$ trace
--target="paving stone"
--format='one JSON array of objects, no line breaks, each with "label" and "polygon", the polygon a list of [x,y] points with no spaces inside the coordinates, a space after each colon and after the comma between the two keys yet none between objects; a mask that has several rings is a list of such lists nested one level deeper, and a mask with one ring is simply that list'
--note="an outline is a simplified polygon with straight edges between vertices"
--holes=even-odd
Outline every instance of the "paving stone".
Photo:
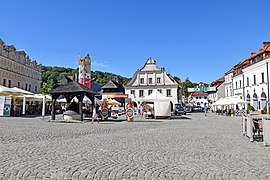
[{"label": "paving stone", "polygon": [[49,122],[45,119],[39,118],[0,117],[0,124],[1,128],[0,135],[0,179],[89,179],[214,179],[269,179],[270,165],[270,147],[263,147],[262,142],[249,142],[248,138],[241,135],[241,118],[221,116],[209,113],[207,117],[199,113],[194,113],[184,116],[174,117],[170,120],[135,119],[134,123],[111,121],[113,122],[100,122],[100,124],[83,123],[59,123]]}]

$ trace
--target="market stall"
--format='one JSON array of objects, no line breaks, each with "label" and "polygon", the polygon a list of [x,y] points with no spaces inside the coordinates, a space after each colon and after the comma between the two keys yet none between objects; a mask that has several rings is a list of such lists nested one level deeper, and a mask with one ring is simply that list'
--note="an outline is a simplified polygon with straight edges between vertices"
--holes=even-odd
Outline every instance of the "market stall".
[{"label": "market stall", "polygon": [[159,91],[155,90],[153,90],[153,91],[150,95],[143,99],[143,102],[151,104],[152,102],[153,106],[153,114],[155,119],[169,119],[171,116],[171,108],[170,99],[161,94]]}]

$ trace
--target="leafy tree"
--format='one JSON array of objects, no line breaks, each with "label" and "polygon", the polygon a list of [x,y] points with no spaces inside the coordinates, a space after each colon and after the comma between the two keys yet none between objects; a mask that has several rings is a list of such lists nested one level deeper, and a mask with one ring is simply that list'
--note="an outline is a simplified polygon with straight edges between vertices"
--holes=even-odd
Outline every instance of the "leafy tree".
[{"label": "leafy tree", "polygon": [[54,83],[53,79],[51,79],[47,82],[42,82],[41,87],[41,93],[44,94],[49,94],[55,83]]},{"label": "leafy tree", "polygon": [[182,92],[185,97],[188,97],[188,88],[192,88],[196,86],[193,85],[195,84],[191,82],[188,77],[187,77],[183,83],[182,81]]}]

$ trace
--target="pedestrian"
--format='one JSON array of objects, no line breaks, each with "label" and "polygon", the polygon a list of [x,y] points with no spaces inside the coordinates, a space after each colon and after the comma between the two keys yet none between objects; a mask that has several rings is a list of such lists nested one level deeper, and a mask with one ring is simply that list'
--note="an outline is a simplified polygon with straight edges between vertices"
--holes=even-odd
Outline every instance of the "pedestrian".
[{"label": "pedestrian", "polygon": [[204,108],[205,116],[207,116],[207,113],[208,109],[206,105]]},{"label": "pedestrian", "polygon": [[98,121],[99,124],[99,121],[96,109],[96,105],[92,105],[94,106],[91,108],[93,108],[92,115],[92,125],[94,123],[95,119]]}]

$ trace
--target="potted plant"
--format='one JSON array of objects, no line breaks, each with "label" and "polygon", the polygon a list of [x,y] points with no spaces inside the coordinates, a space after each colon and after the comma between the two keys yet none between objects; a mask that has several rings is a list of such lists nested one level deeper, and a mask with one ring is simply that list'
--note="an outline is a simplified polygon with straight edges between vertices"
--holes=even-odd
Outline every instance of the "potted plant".
[{"label": "potted plant", "polygon": [[248,103],[247,112],[248,114],[253,111],[255,111],[255,108],[249,104]]},{"label": "potted plant", "polygon": [[234,117],[235,112],[234,109],[231,109],[230,113],[232,117],[233,115]]},{"label": "potted plant", "polygon": [[262,111],[262,114],[267,114],[267,106],[265,106]]}]

